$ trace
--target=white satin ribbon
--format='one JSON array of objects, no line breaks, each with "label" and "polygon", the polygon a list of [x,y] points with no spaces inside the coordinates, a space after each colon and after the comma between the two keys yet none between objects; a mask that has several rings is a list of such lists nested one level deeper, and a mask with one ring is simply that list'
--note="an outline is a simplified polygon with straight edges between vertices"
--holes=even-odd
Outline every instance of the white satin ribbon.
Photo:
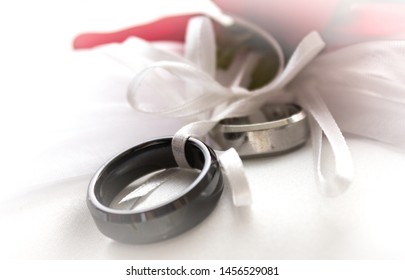
[{"label": "white satin ribbon", "polygon": [[[312,142],[314,157],[314,161],[318,186],[321,193],[327,196],[336,196],[344,192],[352,182],[354,176],[353,172],[354,168],[352,163],[351,156],[344,138],[328,109],[318,93],[312,90],[302,91],[298,98],[299,102],[307,111],[311,112],[310,125],[312,136]],[[335,160],[335,169],[329,177],[325,176],[322,171],[322,145],[323,133],[325,134],[330,144]]]},{"label": "white satin ribbon", "polygon": [[[225,86],[215,79],[215,46],[214,33],[210,20],[203,17],[196,17],[191,20],[187,30],[185,53],[189,63],[175,59],[171,61],[162,61],[155,63],[141,71],[132,81],[128,90],[128,100],[132,107],[139,111],[170,117],[193,117],[200,121],[193,122],[185,126],[176,133],[172,143],[174,156],[180,167],[189,167],[185,159],[184,148],[185,143],[190,136],[198,138],[204,137],[219,121],[225,118],[240,116],[249,114],[281,93],[283,88],[294,79],[297,74],[323,49],[324,43],[318,34],[314,31],[305,37],[291,57],[284,71],[268,84],[258,89],[250,91],[238,84],[241,73],[246,75],[246,69],[250,68],[251,60],[247,59],[229,87]],[[306,106],[307,110],[311,113],[318,124],[312,126],[314,141],[315,158],[318,181],[321,187],[321,192],[326,195],[336,195],[345,190],[352,180],[352,164],[348,148],[336,124],[319,96],[312,96],[314,101],[323,106]],[[232,156],[221,159],[221,164],[226,171],[228,181],[240,186],[238,191],[234,191],[234,201],[242,201],[245,205],[249,199],[239,199],[238,195],[247,198],[248,186],[241,164],[237,169],[234,163],[240,161],[239,157]],[[330,141],[336,160],[335,176],[331,179],[326,179],[320,171],[321,157],[322,134],[316,132],[322,129]],[[144,102],[141,94],[147,92],[154,94],[161,92],[163,87],[172,100],[171,106],[157,109]],[[281,52],[278,52],[280,63],[284,61]],[[245,178],[238,181],[232,180],[242,175]],[[277,43],[274,48],[278,49]],[[157,102],[153,100],[152,105]],[[243,187],[242,181],[246,183]]]}]

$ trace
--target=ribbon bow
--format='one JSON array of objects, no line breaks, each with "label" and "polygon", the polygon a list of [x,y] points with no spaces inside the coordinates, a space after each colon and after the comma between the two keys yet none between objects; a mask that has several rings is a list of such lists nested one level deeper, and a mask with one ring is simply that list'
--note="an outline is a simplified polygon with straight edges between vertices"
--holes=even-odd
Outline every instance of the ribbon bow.
[{"label": "ribbon bow", "polygon": [[[250,114],[266,102],[272,101],[286,94],[286,87],[306,65],[315,58],[325,45],[317,32],[312,32],[304,38],[295,51],[284,69],[284,59],[281,49],[276,41],[265,31],[247,22],[237,19],[237,23],[246,26],[267,40],[270,46],[274,48],[278,57],[280,67],[278,75],[269,83],[257,89],[249,90],[242,85],[242,79],[251,72],[252,68],[257,59],[254,54],[235,59],[233,67],[237,71],[228,71],[228,76],[222,76],[222,84],[216,79],[219,74],[216,70],[216,47],[214,30],[211,21],[205,17],[194,17],[189,22],[187,29],[184,53],[184,57],[154,47],[150,44],[139,39],[130,39],[125,44],[136,44],[145,46],[142,56],[153,63],[140,71],[133,79],[128,88],[128,101],[134,109],[141,112],[170,117],[180,118],[184,117],[193,118],[193,122],[185,126],[177,132],[172,143],[174,155],[180,167],[188,167],[184,152],[184,146],[187,138],[191,136],[199,138],[203,137],[222,119]],[[318,183],[323,194],[331,196],[337,195],[344,191],[352,181],[353,173],[352,163],[349,151],[344,139],[332,116],[318,94],[314,92],[305,91],[295,99],[312,115],[311,127]],[[321,170],[322,130],[328,138],[335,156],[336,163],[334,176],[326,179]],[[240,178],[240,174],[244,174],[239,157],[231,156],[226,156],[227,160],[219,160],[230,180],[233,186],[241,183],[231,179],[235,177]],[[248,187],[239,187],[246,191],[240,191],[245,198]],[[249,199],[239,199],[245,205]],[[229,24],[229,16],[223,21]],[[234,193],[234,201],[238,199],[238,195]],[[236,24],[234,18],[230,24]],[[236,161],[239,168],[234,167]],[[242,182],[247,182],[246,177]]]},{"label": "ribbon bow", "polygon": [[[310,33],[299,44],[285,68],[283,54],[279,45],[270,34],[258,27],[242,20],[230,18],[224,14],[224,18],[216,17],[223,25],[241,24],[259,34],[275,50],[279,64],[279,71],[273,80],[260,88],[249,90],[242,83],[244,78],[251,74],[252,69],[258,58],[255,54],[235,58],[231,70],[220,74],[216,68],[216,47],[214,31],[211,20],[205,17],[195,17],[190,20],[187,29],[183,57],[177,53],[164,50],[138,38],[129,38],[118,52],[109,55],[137,71],[128,88],[128,101],[135,110],[146,113],[168,117],[189,118],[193,121],[179,130],[172,141],[174,157],[180,167],[188,167],[184,152],[184,146],[188,136],[203,138],[221,119],[248,115],[265,103],[293,95],[295,100],[311,115],[311,128],[317,180],[321,193],[332,197],[341,193],[351,184],[353,176],[353,166],[349,150],[338,127],[323,101],[316,92],[304,91],[300,94],[289,92],[286,87],[308,63],[312,61],[326,45],[317,32]],[[233,190],[234,204],[245,205],[250,203],[249,187],[243,169],[242,163],[235,151],[228,151],[220,157],[220,162]],[[335,157],[335,172],[327,179],[321,171],[322,132],[327,136]],[[134,69],[125,52],[125,45],[130,50],[137,49],[139,56],[136,65],[139,65],[140,56],[146,62],[144,67]],[[174,45],[174,50],[178,50],[179,45]]]}]

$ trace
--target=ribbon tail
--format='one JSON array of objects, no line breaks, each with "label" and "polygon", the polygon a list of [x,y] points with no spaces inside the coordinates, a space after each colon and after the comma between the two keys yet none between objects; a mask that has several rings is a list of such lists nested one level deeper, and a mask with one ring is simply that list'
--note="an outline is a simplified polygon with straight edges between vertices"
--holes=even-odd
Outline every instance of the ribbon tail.
[{"label": "ribbon tail", "polygon": [[234,148],[230,148],[224,152],[215,151],[219,156],[219,161],[224,174],[226,178],[227,182],[231,189],[233,202],[236,207],[247,206],[251,205],[252,201],[251,193],[250,188],[243,165],[242,161],[238,154]]},{"label": "ribbon tail", "polygon": [[[314,91],[306,91],[299,95],[299,100],[302,105],[311,115],[311,126],[312,140],[316,173],[316,177],[320,192],[326,196],[332,197],[340,195],[349,187],[353,180],[354,174],[354,168],[350,152],[345,140],[340,130],[325,104],[319,95]],[[335,159],[335,169],[330,176],[325,176],[322,170],[322,136],[322,130],[329,142]]]}]

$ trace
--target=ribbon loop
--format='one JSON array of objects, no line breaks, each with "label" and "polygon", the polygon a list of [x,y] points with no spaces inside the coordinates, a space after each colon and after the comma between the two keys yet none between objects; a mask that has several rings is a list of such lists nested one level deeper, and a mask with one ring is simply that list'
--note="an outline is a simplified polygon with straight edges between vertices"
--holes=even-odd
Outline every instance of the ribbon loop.
[{"label": "ribbon loop", "polygon": [[[129,103],[135,110],[147,113],[171,117],[193,117],[205,112],[209,111],[225,102],[238,98],[238,96],[232,96],[231,91],[220,84],[207,74],[191,65],[183,63],[166,61],[162,62],[158,62],[151,66],[146,68],[142,72],[135,76],[129,86],[127,98]],[[154,108],[159,100],[159,96],[169,101],[162,105],[169,103],[169,107],[163,108]],[[166,72],[154,72],[157,70],[163,70]],[[148,96],[153,96],[148,103]]]},{"label": "ribbon loop", "polygon": [[213,77],[215,76],[216,66],[216,51],[215,36],[211,20],[206,17],[200,16],[191,18],[188,25],[186,36],[185,47],[185,57],[189,60],[193,62],[199,69]]}]

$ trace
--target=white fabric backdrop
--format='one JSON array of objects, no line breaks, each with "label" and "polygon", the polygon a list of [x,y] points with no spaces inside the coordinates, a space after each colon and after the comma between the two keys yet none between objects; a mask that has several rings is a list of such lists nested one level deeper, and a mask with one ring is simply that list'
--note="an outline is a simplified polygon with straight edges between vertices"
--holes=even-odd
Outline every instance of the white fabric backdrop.
[{"label": "white fabric backdrop", "polygon": [[[0,242],[2,258],[95,258],[141,259],[170,258],[183,259],[214,258],[246,259],[255,258],[405,258],[405,233],[404,174],[405,154],[389,146],[363,139],[348,137],[348,144],[353,156],[356,172],[355,182],[346,193],[336,198],[325,198],[316,191],[310,144],[296,152],[278,157],[244,161],[249,181],[252,186],[253,204],[250,209],[234,209],[227,189],[215,211],[200,225],[179,237],[151,245],[133,246],[116,243],[101,235],[92,220],[85,203],[87,184],[93,172],[106,160],[118,152],[146,139],[174,133],[182,125],[179,121],[141,116],[130,108],[126,100],[126,89],[133,73],[98,52],[74,52],[70,49],[72,37],[81,31],[131,25],[142,19],[157,15],[149,8],[121,9],[117,2],[101,4],[96,13],[89,13],[95,1],[72,1],[63,4],[43,0],[34,2],[20,1],[0,4],[0,30],[2,35],[0,53],[1,129],[1,166],[3,182],[0,210]],[[112,17],[110,25],[105,19],[107,12],[117,12],[120,16]],[[325,161],[331,160],[331,155],[326,150]],[[123,7],[131,1],[122,1]],[[162,7],[161,13],[169,9]]]}]

